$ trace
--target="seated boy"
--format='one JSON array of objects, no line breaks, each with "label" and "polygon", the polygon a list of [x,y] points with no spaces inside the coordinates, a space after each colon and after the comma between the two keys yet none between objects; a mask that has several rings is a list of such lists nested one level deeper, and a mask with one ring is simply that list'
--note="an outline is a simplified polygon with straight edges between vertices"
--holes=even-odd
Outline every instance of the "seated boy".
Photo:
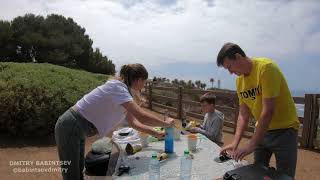
[{"label": "seated boy", "polygon": [[191,127],[190,132],[195,133],[200,133],[206,136],[206,137],[220,146],[222,146],[223,145],[222,136],[223,123],[224,119],[224,114],[221,112],[215,109],[215,101],[216,97],[213,93],[209,92],[200,97],[200,102],[202,111],[206,113],[204,117],[204,120],[201,126],[199,127],[192,128]]}]

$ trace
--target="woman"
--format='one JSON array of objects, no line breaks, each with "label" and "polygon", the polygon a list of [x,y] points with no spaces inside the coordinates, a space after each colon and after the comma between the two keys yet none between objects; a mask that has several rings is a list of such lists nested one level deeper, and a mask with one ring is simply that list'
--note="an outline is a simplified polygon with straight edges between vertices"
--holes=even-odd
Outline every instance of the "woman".
[{"label": "woman", "polygon": [[74,180],[83,179],[84,158],[85,146],[85,139],[88,122],[92,123],[97,129],[100,136],[102,137],[111,132],[122,120],[127,119],[129,124],[134,128],[138,130],[155,136],[159,138],[163,138],[165,134],[162,132],[155,131],[152,126],[170,127],[174,125],[174,120],[168,117],[165,121],[145,111],[134,102],[130,89],[139,91],[143,88],[148,77],[148,73],[144,66],[140,64],[129,64],[121,66],[120,74],[120,78],[106,81],[106,83],[96,88],[82,98],[71,108],[64,113],[58,120],[55,127],[55,135],[60,161],[71,162],[70,164],[65,163],[60,166],[63,168],[68,168],[66,172],[62,171],[63,180]]}]

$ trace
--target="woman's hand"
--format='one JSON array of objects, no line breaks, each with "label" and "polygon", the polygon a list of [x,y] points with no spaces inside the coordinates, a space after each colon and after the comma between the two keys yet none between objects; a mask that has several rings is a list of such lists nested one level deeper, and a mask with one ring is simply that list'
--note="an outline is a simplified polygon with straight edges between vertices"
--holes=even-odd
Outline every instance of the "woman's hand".
[{"label": "woman's hand", "polygon": [[164,139],[165,137],[165,132],[163,131],[154,131],[154,134],[151,134],[156,137],[160,140]]},{"label": "woman's hand", "polygon": [[166,126],[164,127],[170,127],[174,126],[175,121],[174,120],[173,118],[168,117],[166,118],[165,119]]}]

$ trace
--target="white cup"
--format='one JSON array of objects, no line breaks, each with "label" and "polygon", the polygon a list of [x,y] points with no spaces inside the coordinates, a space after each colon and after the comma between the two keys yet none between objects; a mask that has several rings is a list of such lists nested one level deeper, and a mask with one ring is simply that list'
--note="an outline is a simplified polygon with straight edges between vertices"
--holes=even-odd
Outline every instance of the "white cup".
[{"label": "white cup", "polygon": [[199,144],[198,145],[198,140],[197,135],[193,134],[189,134],[191,135],[188,135],[188,149],[191,151],[195,152],[197,148],[197,147]]},{"label": "white cup", "polygon": [[174,139],[176,140],[180,140],[181,130],[182,126],[182,122],[180,121],[175,121],[174,135]]},{"label": "white cup", "polygon": [[180,140],[181,130],[177,128],[174,128],[174,136],[175,140]]},{"label": "white cup", "polygon": [[149,142],[148,140],[149,136],[150,135],[146,134],[140,133],[140,139],[142,148],[143,147],[147,147]]}]

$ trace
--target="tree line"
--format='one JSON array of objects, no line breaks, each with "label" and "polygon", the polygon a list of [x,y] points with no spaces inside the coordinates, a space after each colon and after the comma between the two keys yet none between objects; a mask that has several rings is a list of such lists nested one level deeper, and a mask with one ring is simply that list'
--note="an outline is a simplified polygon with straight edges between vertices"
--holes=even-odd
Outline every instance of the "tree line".
[{"label": "tree line", "polygon": [[200,81],[202,80],[197,80],[194,82],[191,80],[186,81],[182,80],[180,80],[176,78],[171,81],[169,80],[171,79],[161,77],[157,77],[155,76],[152,80],[154,84],[160,84],[168,86],[181,86],[187,89],[192,89],[196,88],[205,90],[207,86],[207,84],[203,82]]},{"label": "tree line", "polygon": [[218,81],[217,87],[214,87],[215,78],[210,78],[211,86],[212,87],[207,87],[207,83],[200,81],[202,80],[197,80],[193,82],[192,80],[184,81],[186,80],[180,80],[176,78],[172,80],[169,79],[164,77],[158,77],[154,76],[152,80],[153,83],[157,85],[172,86],[182,86],[183,88],[190,89],[195,89],[193,88],[201,89],[205,90],[207,88],[207,90],[221,89],[220,88],[221,81],[219,78]]},{"label": "tree line", "polygon": [[92,44],[94,43],[87,34],[85,34],[86,29],[80,26],[71,18],[66,18],[61,15],[52,14],[45,17],[39,15],[37,16],[33,14],[25,14],[27,15],[17,17],[10,21],[0,20],[0,62],[28,62],[49,63],[67,67],[81,69],[95,73],[109,74],[114,75],[115,73],[115,66],[111,59],[101,53],[101,51],[97,48],[93,49]]}]

